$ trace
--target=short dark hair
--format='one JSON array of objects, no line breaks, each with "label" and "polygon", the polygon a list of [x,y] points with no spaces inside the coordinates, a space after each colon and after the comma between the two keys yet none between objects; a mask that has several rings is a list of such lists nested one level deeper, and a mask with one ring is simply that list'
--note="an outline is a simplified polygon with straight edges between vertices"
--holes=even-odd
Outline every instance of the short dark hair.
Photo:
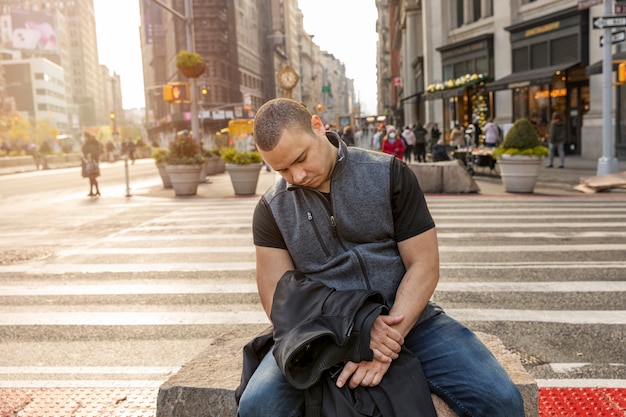
[{"label": "short dark hair", "polygon": [[254,138],[257,147],[264,151],[270,151],[276,146],[285,129],[290,128],[297,127],[304,131],[313,135],[314,133],[311,126],[311,122],[312,114],[300,103],[290,99],[282,98],[278,98],[269,101],[262,105],[257,112],[254,121]]}]

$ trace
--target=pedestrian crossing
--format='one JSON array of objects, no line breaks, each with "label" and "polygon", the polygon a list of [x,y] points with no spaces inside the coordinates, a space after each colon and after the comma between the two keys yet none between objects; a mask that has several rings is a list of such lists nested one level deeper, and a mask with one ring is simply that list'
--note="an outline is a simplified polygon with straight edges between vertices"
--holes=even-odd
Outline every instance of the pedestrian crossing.
[{"label": "pedestrian crossing", "polygon": [[[222,334],[252,335],[269,324],[256,295],[251,220],[256,198],[241,199],[212,199],[199,203],[181,199],[132,209],[134,221],[117,226],[113,221],[109,232],[85,245],[59,249],[52,257],[0,266],[0,364],[0,388],[75,387],[156,387]],[[437,226],[441,261],[441,278],[434,299],[446,312],[479,331],[496,334],[510,350],[517,352],[540,385],[626,387],[626,200],[623,195],[583,197],[496,196],[426,196]],[[122,205],[108,218],[99,213],[99,221],[108,221],[124,212]]]}]

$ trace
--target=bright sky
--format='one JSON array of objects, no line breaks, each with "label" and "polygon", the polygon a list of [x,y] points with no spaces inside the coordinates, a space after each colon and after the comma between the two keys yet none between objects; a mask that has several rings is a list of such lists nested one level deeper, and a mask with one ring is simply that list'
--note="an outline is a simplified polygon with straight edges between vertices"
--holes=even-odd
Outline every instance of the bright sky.
[{"label": "bright sky", "polygon": [[[376,21],[376,11],[375,0],[297,0],[304,15],[305,31],[314,36],[314,41],[321,49],[329,52],[345,64],[347,76],[355,80],[355,91],[357,99],[361,101],[362,112],[368,115],[376,114],[376,43],[377,37],[375,29]],[[111,73],[115,72],[121,76],[123,103],[125,109],[144,107],[143,80],[139,32],[140,21],[138,0],[94,0],[100,64],[106,65]]]}]

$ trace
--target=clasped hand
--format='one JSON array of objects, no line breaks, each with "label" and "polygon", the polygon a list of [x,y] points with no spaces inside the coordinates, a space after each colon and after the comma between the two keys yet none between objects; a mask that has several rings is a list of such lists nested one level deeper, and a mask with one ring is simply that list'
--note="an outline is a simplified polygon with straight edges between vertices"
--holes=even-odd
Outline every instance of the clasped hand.
[{"label": "clasped hand", "polygon": [[336,381],[337,387],[341,388],[349,379],[349,387],[353,389],[360,385],[372,387],[378,385],[394,359],[398,358],[398,355],[404,342],[404,338],[393,326],[398,324],[403,320],[403,316],[397,316],[381,315],[375,321],[371,329],[370,342],[370,347],[374,354],[373,361],[363,361],[359,363],[350,362],[346,362]]}]

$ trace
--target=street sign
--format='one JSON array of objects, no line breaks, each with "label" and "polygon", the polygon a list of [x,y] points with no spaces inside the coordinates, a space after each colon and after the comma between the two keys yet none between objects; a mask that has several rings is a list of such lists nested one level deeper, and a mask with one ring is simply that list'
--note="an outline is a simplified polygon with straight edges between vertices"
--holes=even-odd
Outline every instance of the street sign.
[{"label": "street sign", "polygon": [[593,29],[602,29],[611,28],[626,27],[626,16],[607,16],[603,17],[593,17]]},{"label": "street sign", "polygon": [[[611,44],[616,44],[622,42],[626,40],[626,32],[625,30],[621,30],[619,31],[613,32],[611,36]],[[600,47],[604,47],[604,37],[602,34],[600,37]]]}]

